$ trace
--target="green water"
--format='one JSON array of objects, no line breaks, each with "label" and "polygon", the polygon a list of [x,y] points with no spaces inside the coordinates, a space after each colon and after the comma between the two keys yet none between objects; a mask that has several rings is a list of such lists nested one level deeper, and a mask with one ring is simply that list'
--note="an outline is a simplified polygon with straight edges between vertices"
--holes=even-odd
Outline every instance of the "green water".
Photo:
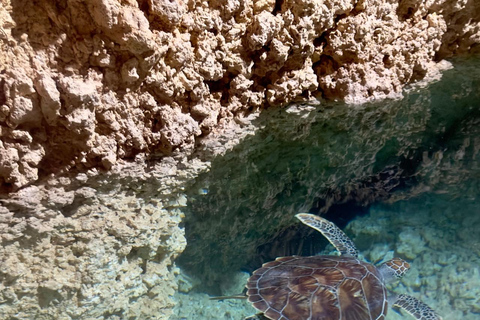
[{"label": "green water", "polygon": [[[366,260],[376,263],[393,256],[399,256],[411,262],[412,268],[407,276],[390,287],[393,291],[413,295],[432,306],[445,319],[480,319],[480,205],[477,200],[480,194],[480,57],[452,60],[454,68],[443,73],[442,79],[423,88],[411,88],[401,101],[388,101],[360,106],[349,106],[338,104],[322,104],[315,106],[294,106],[281,110],[265,111],[255,123],[260,129],[224,156],[214,160],[210,171],[189,187],[189,200],[185,223],[188,247],[177,262],[184,273],[189,275],[192,288],[176,296],[180,302],[173,319],[238,319],[252,311],[241,301],[209,301],[206,294],[224,294],[232,288],[241,289],[247,274],[240,271],[250,271],[277,256],[292,254],[312,254],[324,249],[326,242],[321,236],[298,224],[293,217],[298,212],[315,212],[335,221],[354,240]],[[407,315],[390,311],[388,319],[408,319]]]}]

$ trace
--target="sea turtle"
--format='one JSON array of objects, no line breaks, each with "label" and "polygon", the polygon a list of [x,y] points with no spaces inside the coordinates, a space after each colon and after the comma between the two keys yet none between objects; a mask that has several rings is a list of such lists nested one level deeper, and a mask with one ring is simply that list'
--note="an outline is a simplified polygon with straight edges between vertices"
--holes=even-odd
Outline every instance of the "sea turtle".
[{"label": "sea turtle", "polygon": [[398,295],[389,294],[388,299],[385,283],[402,277],[410,267],[407,262],[399,258],[395,258],[382,264],[378,267],[358,259],[358,252],[353,242],[335,224],[316,215],[302,213],[295,215],[301,222],[321,232],[340,253],[340,256],[322,255],[305,257],[299,256],[290,256],[278,258],[274,261],[266,263],[252,274],[247,283],[247,292],[248,300],[262,313],[246,319],[301,320],[374,320],[385,319],[389,304],[402,308],[417,319],[426,320],[442,320],[429,306],[413,297],[402,294]]}]

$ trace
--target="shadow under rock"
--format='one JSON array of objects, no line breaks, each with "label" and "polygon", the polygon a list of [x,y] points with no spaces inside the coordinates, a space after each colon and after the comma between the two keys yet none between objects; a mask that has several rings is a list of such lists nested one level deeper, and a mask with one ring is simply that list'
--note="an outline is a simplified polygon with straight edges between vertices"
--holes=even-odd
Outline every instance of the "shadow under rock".
[{"label": "shadow under rock", "polygon": [[[255,135],[248,137],[226,154],[213,160],[210,171],[200,176],[187,189],[189,202],[186,209],[185,226],[188,246],[177,262],[188,273],[202,279],[202,289],[214,294],[219,294],[220,283],[227,282],[233,273],[243,268],[250,270],[259,266],[261,262],[286,254],[311,254],[322,249],[322,241],[310,231],[299,226],[293,215],[299,212],[318,212],[343,226],[370,204],[388,199],[398,191],[409,194],[423,177],[418,171],[427,158],[438,152],[454,152],[462,146],[448,143],[457,131],[464,130],[467,119],[480,118],[480,70],[479,59],[457,62],[454,69],[445,72],[441,81],[409,91],[401,101],[386,101],[358,106],[335,104],[316,106],[293,106],[280,110],[267,110],[255,121],[259,129]],[[293,108],[300,111],[292,113]]]}]

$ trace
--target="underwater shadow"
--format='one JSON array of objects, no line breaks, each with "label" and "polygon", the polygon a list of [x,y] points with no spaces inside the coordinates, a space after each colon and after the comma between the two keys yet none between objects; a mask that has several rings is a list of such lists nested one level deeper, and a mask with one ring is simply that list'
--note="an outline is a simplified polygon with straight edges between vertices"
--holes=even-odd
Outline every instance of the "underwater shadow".
[{"label": "underwater shadow", "polygon": [[299,212],[320,213],[342,226],[359,213],[365,213],[369,205],[402,194],[407,198],[424,177],[419,169],[424,167],[426,159],[440,152],[453,152],[462,146],[451,141],[459,130],[465,130],[469,119],[480,118],[480,95],[476,89],[480,87],[480,72],[469,72],[469,77],[459,77],[466,72],[460,67],[445,72],[441,81],[409,91],[401,101],[387,101],[356,106],[338,104],[325,104],[318,106],[298,105],[279,110],[267,110],[254,122],[259,128],[254,136],[249,136],[223,156],[213,159],[210,171],[199,176],[186,191],[190,200],[186,210],[185,225],[188,246],[177,262],[186,272],[202,280],[202,290],[218,295],[221,283],[228,282],[233,273],[241,269],[253,270],[262,262],[286,254],[310,254],[322,250],[323,244],[310,231],[299,226],[293,215]]}]

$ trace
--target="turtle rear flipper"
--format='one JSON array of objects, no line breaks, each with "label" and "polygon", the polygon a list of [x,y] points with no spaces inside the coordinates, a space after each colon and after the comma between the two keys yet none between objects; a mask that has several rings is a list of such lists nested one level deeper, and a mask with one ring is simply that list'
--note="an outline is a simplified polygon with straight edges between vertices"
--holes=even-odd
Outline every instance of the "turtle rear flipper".
[{"label": "turtle rear flipper", "polygon": [[333,223],[316,215],[304,213],[300,213],[295,216],[297,218],[303,223],[318,231],[322,233],[333,246],[339,251],[341,255],[350,255],[354,257],[358,257],[358,252],[354,244],[348,236],[339,228]]},{"label": "turtle rear flipper", "polygon": [[415,298],[411,296],[403,294],[399,294],[393,304],[393,306],[401,308],[407,312],[418,320],[443,320],[440,316],[435,313],[435,311],[426,304]]}]

